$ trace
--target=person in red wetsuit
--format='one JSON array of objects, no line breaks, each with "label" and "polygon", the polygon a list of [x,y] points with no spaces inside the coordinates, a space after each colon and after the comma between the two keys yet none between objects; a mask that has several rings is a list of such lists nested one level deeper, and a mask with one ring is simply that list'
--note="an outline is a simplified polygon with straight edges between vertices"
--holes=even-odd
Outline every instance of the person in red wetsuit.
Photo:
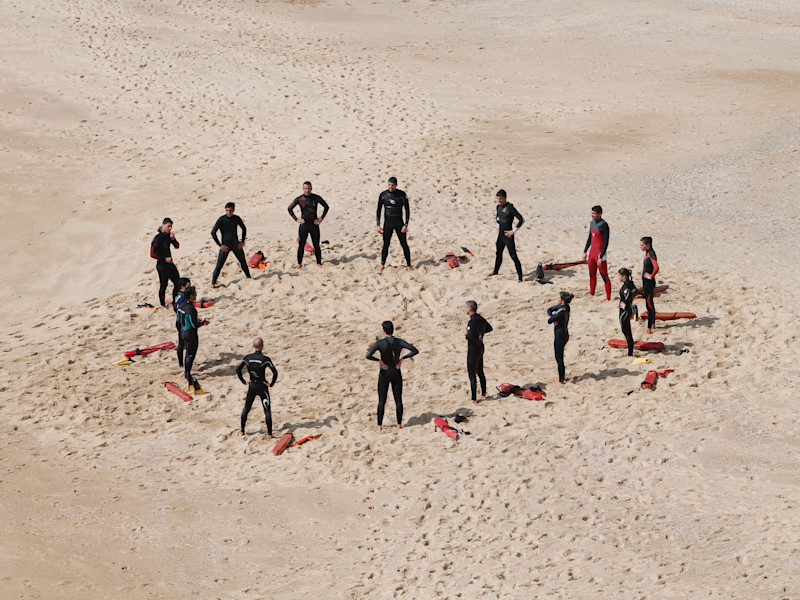
[{"label": "person in red wetsuit", "polygon": [[611,299],[611,284],[608,274],[607,260],[606,256],[609,240],[609,227],[602,217],[602,207],[597,205],[592,207],[591,212],[590,232],[584,249],[583,260],[588,262],[590,281],[590,294],[594,296],[596,285],[596,274],[598,270],[604,281],[607,301]]},{"label": "person in red wetsuit", "polygon": [[653,300],[656,283],[655,277],[659,270],[656,254],[652,246],[652,237],[647,236],[640,239],[640,248],[645,254],[643,265],[643,285],[642,294],[645,301],[648,316],[647,323],[647,333],[650,334],[655,325],[655,317],[656,313]]}]

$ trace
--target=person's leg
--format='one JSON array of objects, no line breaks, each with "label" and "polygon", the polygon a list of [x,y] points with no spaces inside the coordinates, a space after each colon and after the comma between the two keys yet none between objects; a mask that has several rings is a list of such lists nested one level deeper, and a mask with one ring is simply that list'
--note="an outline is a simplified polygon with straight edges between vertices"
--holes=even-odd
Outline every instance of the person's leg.
[{"label": "person's leg", "polygon": [[411,268],[411,262],[410,249],[407,240],[407,233],[401,232],[403,225],[400,225],[397,229],[397,236],[403,250],[404,256],[406,261],[407,267]]},{"label": "person's leg", "polygon": [[317,265],[322,264],[322,256],[320,240],[321,238],[320,229],[319,225],[312,225],[310,229],[310,233],[315,254]]},{"label": "person's leg", "polygon": [[193,386],[195,385],[195,381],[191,373],[195,357],[198,350],[199,341],[196,335],[189,337],[185,340],[185,346],[184,371],[185,377],[189,385]]},{"label": "person's leg", "polygon": [[655,324],[655,315],[656,313],[654,303],[654,294],[655,282],[648,280],[647,283],[643,284],[643,294],[648,314],[647,324],[648,334]]},{"label": "person's leg", "polygon": [[229,252],[221,249],[220,248],[216,265],[212,275],[212,286],[215,285],[222,269],[227,259]]},{"label": "person's leg", "polygon": [[174,263],[167,263],[169,268],[168,271],[168,275],[173,285],[172,293],[173,307],[180,289],[180,278],[179,273],[177,267]]},{"label": "person's leg", "polygon": [[402,427],[403,409],[402,395],[403,387],[402,371],[397,370],[393,375],[392,380],[392,391],[396,407],[396,418],[398,427]]},{"label": "person's leg", "polygon": [[508,246],[509,255],[514,263],[518,277],[519,281],[522,281],[523,278],[522,267],[517,255],[514,237],[505,237],[507,248]]},{"label": "person's leg", "polygon": [[484,398],[486,394],[486,377],[485,377],[483,364],[484,360],[484,349],[481,350],[476,362],[476,369],[481,388],[481,394]]},{"label": "person's leg", "polygon": [[599,262],[598,269],[600,274],[603,279],[605,286],[606,297],[609,302],[611,298],[611,283],[610,279],[608,275],[608,266],[607,261],[603,260]]},{"label": "person's leg", "polygon": [[621,313],[619,317],[621,328],[627,343],[628,356],[632,356],[634,347],[634,341],[631,328],[631,324],[629,316],[625,313]]},{"label": "person's leg", "polygon": [[273,433],[273,429],[271,411],[271,401],[268,388],[264,387],[263,386],[259,394],[260,395],[265,416],[265,421],[267,428],[269,437],[272,437]]},{"label": "person's leg", "polygon": [[468,346],[467,359],[467,364],[468,376],[470,384],[471,400],[476,403],[477,400],[477,354],[478,354],[476,350]]},{"label": "person's leg", "polygon": [[235,248],[233,252],[240,264],[241,268],[243,272],[247,278],[251,278],[251,277],[246,257],[243,249]]},{"label": "person's leg", "polygon": [[247,419],[249,413],[252,407],[254,400],[257,395],[257,393],[252,384],[250,384],[247,391],[245,403],[243,410],[241,414],[241,432],[244,433]]},{"label": "person's leg", "polygon": [[176,321],[176,327],[178,334],[178,341],[176,350],[179,365],[182,369],[184,361],[184,341],[182,333],[179,325]]},{"label": "person's leg", "polygon": [[557,363],[558,370],[559,382],[565,382],[564,350],[566,343],[562,335],[556,334],[554,341],[555,358]]},{"label": "person's leg", "polygon": [[588,266],[590,281],[590,295],[595,295],[596,283],[597,261],[597,257],[591,254],[590,254],[588,258]]},{"label": "person's leg", "polygon": [[501,264],[503,260],[503,251],[505,247],[504,237],[504,233],[500,231],[497,238],[496,243],[496,256],[494,268],[493,273],[498,275]]},{"label": "person's leg", "polygon": [[387,371],[381,370],[378,379],[378,395],[379,399],[377,411],[377,420],[378,428],[382,426],[385,408],[385,404],[387,399],[390,379]]},{"label": "person's leg", "polygon": [[304,222],[304,224],[299,225],[298,233],[298,237],[297,262],[298,265],[302,265],[303,258],[306,244],[309,232],[308,226]]},{"label": "person's leg", "polygon": [[384,225],[383,238],[383,244],[381,252],[381,266],[385,265],[388,255],[392,234],[392,227],[385,223]]},{"label": "person's leg", "polygon": [[167,263],[163,263],[159,261],[156,265],[157,271],[159,278],[159,290],[158,294],[159,298],[160,306],[165,306],[165,295],[169,280],[169,277],[167,267],[166,268]]}]

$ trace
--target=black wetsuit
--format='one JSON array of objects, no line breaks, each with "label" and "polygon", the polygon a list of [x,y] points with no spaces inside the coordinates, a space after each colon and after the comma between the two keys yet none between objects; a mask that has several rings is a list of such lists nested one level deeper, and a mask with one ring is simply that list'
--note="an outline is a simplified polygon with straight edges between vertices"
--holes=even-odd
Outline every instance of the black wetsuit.
[{"label": "black wetsuit", "polygon": [[[407,266],[411,266],[410,250],[407,241],[407,234],[402,231],[403,227],[407,227],[410,219],[410,210],[409,203],[406,193],[398,188],[393,192],[386,190],[380,194],[377,207],[376,222],[379,228],[382,208],[384,211],[385,219],[383,227],[383,245],[381,255],[381,265],[385,265],[393,232],[397,234],[398,239],[402,247]],[[405,209],[405,219],[402,218]]]},{"label": "black wetsuit", "polygon": [[568,325],[570,313],[570,308],[568,304],[560,304],[547,309],[547,313],[549,317],[548,324],[555,324],[554,329],[554,346],[555,356],[558,367],[559,382],[565,382],[564,349],[569,339]]},{"label": "black wetsuit", "polygon": [[176,327],[178,334],[178,342],[176,350],[179,365],[182,369],[184,362],[184,339],[182,334],[181,321],[181,313],[178,312],[180,307],[185,301],[185,295],[182,290],[177,296],[173,304],[173,308],[176,314]]},{"label": "black wetsuit", "polygon": [[631,318],[633,314],[633,302],[637,293],[636,285],[628,278],[623,284],[619,293],[620,299],[620,303],[626,306],[619,308],[619,320],[621,328],[627,342],[628,356],[633,356],[634,341],[631,329]]},{"label": "black wetsuit", "polygon": [[[241,431],[244,432],[248,414],[256,397],[260,397],[264,412],[268,434],[272,436],[272,428],[271,405],[269,390],[275,383],[278,376],[278,372],[271,360],[259,350],[246,356],[236,368],[236,374],[242,383],[246,383],[241,372],[246,367],[250,375],[250,379],[244,408],[241,415]],[[270,383],[266,384],[266,371],[268,367],[272,372],[272,379]]]},{"label": "black wetsuit", "polygon": [[509,255],[514,263],[518,275],[519,281],[522,281],[522,267],[517,255],[514,236],[506,236],[504,232],[514,230],[513,224],[514,218],[518,219],[516,229],[518,229],[524,224],[524,218],[509,201],[504,206],[497,205],[497,209],[496,220],[498,228],[498,235],[496,243],[496,259],[493,274],[498,274],[503,258],[503,250],[507,247]]},{"label": "black wetsuit", "polygon": [[322,206],[324,210],[321,219],[325,218],[328,212],[329,208],[328,204],[318,195],[312,193],[308,196],[302,195],[295,198],[289,206],[288,211],[292,218],[297,222],[298,218],[294,213],[294,207],[299,205],[301,208],[301,213],[300,218],[304,219],[304,223],[299,225],[298,235],[299,239],[299,243],[297,253],[297,264],[301,265],[308,236],[311,235],[313,245],[317,264],[322,264],[322,256],[320,242],[320,227],[314,222],[318,219],[317,212],[318,206]]},{"label": "black wetsuit", "polygon": [[161,306],[165,306],[165,295],[167,286],[170,280],[173,284],[172,297],[174,302],[179,290],[179,272],[174,262],[167,262],[165,258],[171,258],[171,247],[179,248],[180,246],[177,239],[172,239],[170,234],[162,232],[160,227],[151,244],[150,256],[158,261],[156,266],[159,277],[159,300]]},{"label": "black wetsuit", "polygon": [[479,380],[481,388],[481,394],[485,396],[486,392],[486,380],[483,368],[484,347],[483,338],[484,334],[493,331],[492,327],[485,318],[475,312],[470,318],[465,335],[468,342],[467,363],[468,375],[471,388],[471,400],[477,401],[477,388],[476,375]]},{"label": "black wetsuit", "polygon": [[185,353],[184,362],[184,374],[188,384],[197,387],[198,385],[191,373],[192,367],[198,350],[199,344],[198,330],[203,324],[198,318],[197,312],[196,308],[191,301],[185,300],[178,310],[178,313],[181,324],[181,329],[184,340]]},{"label": "black wetsuit", "polygon": [[[398,426],[402,424],[403,409],[402,396],[403,379],[401,370],[397,366],[402,349],[406,348],[410,352],[401,358],[405,360],[416,355],[420,352],[413,346],[400,338],[388,336],[377,341],[371,346],[366,355],[367,360],[382,361],[388,369],[380,369],[378,381],[378,391],[379,401],[377,411],[377,422],[378,426],[382,425],[386,400],[390,383],[396,407],[396,413]],[[380,352],[380,359],[374,357],[375,352]]]},{"label": "black wetsuit", "polygon": [[[230,250],[226,251],[220,248],[217,263],[212,276],[212,285],[215,285],[221,271],[228,257],[228,254],[232,251],[238,260],[244,273],[247,278],[251,277],[243,249],[239,248],[238,228],[241,228],[242,234],[241,242],[244,243],[246,236],[246,228],[241,218],[237,215],[230,216],[222,215],[216,222],[211,232],[212,237],[218,246],[225,246]],[[217,236],[217,231],[221,231],[221,242]]]},{"label": "black wetsuit", "polygon": [[654,276],[650,279],[643,277],[643,282],[642,293],[646,306],[648,315],[647,322],[647,326],[650,330],[655,324],[654,289],[656,285],[655,273],[659,272],[657,258],[655,251],[651,248],[645,253],[645,257],[643,263],[643,274],[651,274]]}]

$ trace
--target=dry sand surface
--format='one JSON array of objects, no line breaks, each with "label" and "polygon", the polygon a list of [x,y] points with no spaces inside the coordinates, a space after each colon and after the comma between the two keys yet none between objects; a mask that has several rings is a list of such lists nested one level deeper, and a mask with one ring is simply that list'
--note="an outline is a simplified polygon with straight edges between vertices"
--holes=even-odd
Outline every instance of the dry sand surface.
[{"label": "dry sand surface", "polygon": [[[0,379],[0,587],[1,598],[410,598],[725,598],[800,599],[800,531],[797,386],[800,151],[800,29],[794,0],[585,1],[489,1],[8,0],[0,4],[0,199],[3,210]],[[635,336],[667,344],[648,366],[604,345],[619,336],[616,304],[589,293],[585,266],[556,272],[547,286],[535,282],[535,263],[579,259],[595,203],[602,203],[611,229],[609,267],[641,269],[640,236],[653,235],[667,292],[656,298],[657,309],[696,312],[696,320],[661,323],[651,336],[635,323]],[[182,379],[172,351],[115,366],[123,351],[175,338],[172,311],[136,308],[156,301],[157,278],[147,247],[164,215],[175,219],[176,263],[216,305],[199,311],[212,323],[202,330],[196,373],[209,394],[184,403],[162,386]],[[233,370],[258,335],[281,373],[272,394],[277,430],[323,436],[275,458],[256,404],[243,439],[237,428],[244,392]],[[375,429],[377,366],[363,357],[387,317],[422,353],[405,364],[405,429]],[[293,270],[295,228],[285,209],[307,178],[332,207],[321,234],[342,247],[324,251],[325,266]],[[374,226],[375,199],[393,174],[413,203],[410,236],[414,269],[407,273],[395,240],[385,274],[378,274],[380,242]],[[271,263],[246,281],[231,258],[215,291],[209,285],[217,249],[207,233],[229,200],[248,225],[247,255],[261,248]],[[501,186],[527,220],[517,242],[527,281],[518,285],[507,257],[499,277],[487,279],[494,257],[494,192]],[[495,330],[485,338],[490,397],[478,406],[468,403],[464,302],[474,298]],[[566,384],[558,386],[545,310],[562,288],[574,292]],[[435,415],[468,414],[470,435],[453,442],[432,427]],[[540,384],[548,393],[542,403],[496,396],[495,384]],[[675,369],[655,390],[635,391],[648,368]],[[453,271],[437,259],[463,244],[476,255]]]}]

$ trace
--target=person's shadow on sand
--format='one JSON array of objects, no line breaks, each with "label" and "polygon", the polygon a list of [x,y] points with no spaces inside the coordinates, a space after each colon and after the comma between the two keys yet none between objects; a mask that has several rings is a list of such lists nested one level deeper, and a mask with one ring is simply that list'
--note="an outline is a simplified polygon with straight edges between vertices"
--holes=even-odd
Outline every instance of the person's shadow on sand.
[{"label": "person's shadow on sand", "polygon": [[453,418],[457,415],[460,415],[468,417],[472,416],[473,412],[470,408],[461,407],[450,413],[445,414],[438,412],[427,412],[417,416],[412,417],[405,422],[404,428],[422,425],[428,425],[433,423],[433,419],[437,417],[443,417],[447,419]]}]

